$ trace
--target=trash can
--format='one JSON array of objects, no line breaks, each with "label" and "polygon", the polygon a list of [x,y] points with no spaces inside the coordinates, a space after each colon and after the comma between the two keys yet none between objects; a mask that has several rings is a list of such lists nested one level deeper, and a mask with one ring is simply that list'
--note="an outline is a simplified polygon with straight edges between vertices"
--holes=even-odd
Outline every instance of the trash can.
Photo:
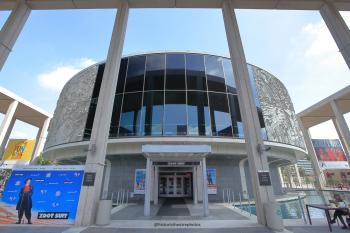
[{"label": "trash can", "polygon": [[278,202],[267,202],[269,203],[264,203],[264,210],[267,222],[267,227],[273,230],[278,231],[282,231],[284,230],[283,221],[279,215],[277,214],[277,210],[279,207],[277,203]]},{"label": "trash can", "polygon": [[96,221],[96,225],[106,225],[110,224],[111,217],[112,201],[113,200],[100,200],[99,205],[97,211]]}]

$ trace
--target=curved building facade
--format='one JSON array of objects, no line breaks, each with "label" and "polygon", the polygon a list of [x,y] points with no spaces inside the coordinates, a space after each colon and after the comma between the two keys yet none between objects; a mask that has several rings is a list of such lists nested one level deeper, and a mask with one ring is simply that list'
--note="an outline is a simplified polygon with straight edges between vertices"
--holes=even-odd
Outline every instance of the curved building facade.
[{"label": "curved building facade", "polygon": [[[216,201],[222,200],[224,190],[231,190],[237,199],[240,195],[253,198],[252,184],[250,180],[239,99],[237,94],[231,62],[229,58],[206,54],[173,52],[142,54],[124,57],[121,61],[119,76],[114,98],[113,114],[111,120],[106,162],[104,190],[111,192],[121,189],[135,191],[134,198],[143,198],[135,188],[138,170],[146,168],[146,153],[144,149],[150,146],[167,146],[173,149],[172,153],[166,153],[159,147],[159,154],[152,151],[154,160],[152,167],[152,198],[180,196],[201,200],[203,189],[199,184],[203,177],[196,169],[198,165],[189,152],[180,155],[173,146],[185,146],[200,147],[204,145],[210,147],[210,153],[206,153],[205,157],[210,186],[209,200]],[[65,86],[60,95],[54,115],[49,127],[49,131],[43,155],[60,163],[83,163],[90,138],[105,64],[99,63],[88,68],[75,75]],[[284,85],[274,76],[261,68],[247,64],[261,128],[261,134],[269,148],[267,152],[273,188],[276,194],[282,194],[278,166],[295,161],[296,157],[305,154],[304,143],[295,115],[292,102]]]}]

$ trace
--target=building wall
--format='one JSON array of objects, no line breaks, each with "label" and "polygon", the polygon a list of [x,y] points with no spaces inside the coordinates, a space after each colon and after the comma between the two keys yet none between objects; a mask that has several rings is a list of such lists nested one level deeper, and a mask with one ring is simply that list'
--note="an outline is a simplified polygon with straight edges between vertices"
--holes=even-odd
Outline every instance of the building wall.
[{"label": "building wall", "polygon": [[59,97],[53,118],[50,122],[47,139],[45,145],[45,149],[56,145],[73,142],[82,141],[91,99],[93,89],[96,78],[98,67],[98,65],[94,65],[84,70],[76,75],[65,85]]},{"label": "building wall", "polygon": [[274,76],[266,71],[256,66],[251,66],[256,83],[262,111],[269,141],[274,141],[297,146],[301,148],[305,148],[303,137],[297,120],[293,105],[287,90],[280,80],[279,80]]}]

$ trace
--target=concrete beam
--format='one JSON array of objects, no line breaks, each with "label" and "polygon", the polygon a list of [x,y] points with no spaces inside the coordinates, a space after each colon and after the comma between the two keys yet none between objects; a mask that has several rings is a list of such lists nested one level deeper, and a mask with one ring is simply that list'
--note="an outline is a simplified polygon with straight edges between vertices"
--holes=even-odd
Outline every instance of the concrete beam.
[{"label": "concrete beam", "polygon": [[334,4],[334,1],[326,0],[324,0],[324,4],[320,10],[320,13],[338,47],[343,57],[349,68],[350,68],[350,31],[347,25]]},{"label": "concrete beam", "polygon": [[[258,224],[267,225],[268,223],[264,208],[264,204],[276,201],[273,193],[272,186],[260,186],[258,175],[259,170],[269,171],[267,156],[263,148],[264,143],[260,132],[261,129],[256,108],[247,68],[247,64],[244,52],[239,30],[232,2],[228,0],[224,0],[223,3],[222,9],[230,55],[232,62],[233,71],[239,99],[240,109],[244,127],[244,132],[246,140],[246,147],[249,164],[250,172],[252,179],[254,193],[256,206]],[[276,213],[276,216],[268,216],[277,221],[279,218]]]},{"label": "concrete beam", "polygon": [[1,71],[9,55],[12,50],[15,43],[22,29],[30,14],[31,10],[27,5],[24,0],[18,0],[15,7],[6,21],[0,32],[0,71]]},{"label": "concrete beam", "polygon": [[95,181],[93,186],[82,186],[81,191],[75,224],[78,226],[86,226],[94,224],[96,215],[96,211],[101,195],[102,184],[104,167],[107,149],[107,145],[114,100],[111,96],[114,96],[117,84],[120,64],[124,41],[128,18],[129,9],[128,2],[124,1],[122,7],[118,10],[113,30],[102,81],[100,90],[100,94],[97,105],[88,152],[85,167],[85,172],[95,173]]}]

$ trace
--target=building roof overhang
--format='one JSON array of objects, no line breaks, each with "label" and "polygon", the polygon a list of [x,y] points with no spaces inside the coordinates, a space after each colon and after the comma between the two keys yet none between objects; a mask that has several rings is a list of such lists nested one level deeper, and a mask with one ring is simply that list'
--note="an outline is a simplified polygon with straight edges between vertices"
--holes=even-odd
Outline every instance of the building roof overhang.
[{"label": "building roof overhang", "polygon": [[[122,4],[123,0],[26,0],[26,2],[31,9],[36,10],[63,9],[98,9],[119,8]],[[232,0],[236,9],[276,9],[305,10],[319,10],[324,4],[324,0]],[[130,8],[221,8],[223,0],[128,0]],[[10,10],[15,8],[17,0],[0,0],[0,10]],[[332,0],[338,9],[343,11],[350,10],[350,2],[347,0]]]},{"label": "building roof overhang", "polygon": [[317,125],[332,119],[335,118],[331,105],[331,102],[334,101],[336,102],[339,109],[343,114],[350,112],[350,85],[341,90],[326,98],[313,105],[299,113],[297,115],[302,122],[305,128],[309,128]]}]

